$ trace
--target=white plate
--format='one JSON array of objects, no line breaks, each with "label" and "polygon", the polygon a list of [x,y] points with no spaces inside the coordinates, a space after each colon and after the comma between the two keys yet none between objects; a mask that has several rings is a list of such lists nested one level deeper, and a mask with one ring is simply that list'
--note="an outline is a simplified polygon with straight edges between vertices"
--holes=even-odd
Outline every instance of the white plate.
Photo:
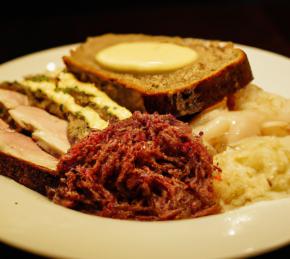
[{"label": "white plate", "polygon": [[[7,178],[0,176],[0,240],[20,248],[40,254],[52,257],[87,258],[132,258],[145,259],[152,258],[220,258],[238,256],[246,256],[267,251],[290,242],[290,198],[253,204],[227,213],[195,219],[187,220],[160,222],[141,222],[117,220],[87,215],[55,205],[44,197],[22,186]],[[275,92],[283,96],[290,97],[290,62],[288,58],[272,53],[250,47],[240,46],[245,50],[249,57],[255,77],[255,82],[268,91]],[[35,53],[4,64],[0,66],[0,80],[12,80],[26,74],[40,72],[47,67],[61,66],[61,58],[73,45],[71,45]]]}]

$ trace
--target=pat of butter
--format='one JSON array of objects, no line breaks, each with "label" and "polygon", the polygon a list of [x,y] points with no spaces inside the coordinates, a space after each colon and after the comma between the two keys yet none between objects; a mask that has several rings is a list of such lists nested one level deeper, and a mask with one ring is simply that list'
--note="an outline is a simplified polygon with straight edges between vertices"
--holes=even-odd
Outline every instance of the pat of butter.
[{"label": "pat of butter", "polygon": [[96,60],[100,65],[108,69],[121,72],[153,73],[165,72],[179,69],[180,68],[192,63],[197,59],[198,55],[195,51],[190,48],[170,43],[152,42],[133,42],[131,43],[121,43],[104,49],[97,53]]}]

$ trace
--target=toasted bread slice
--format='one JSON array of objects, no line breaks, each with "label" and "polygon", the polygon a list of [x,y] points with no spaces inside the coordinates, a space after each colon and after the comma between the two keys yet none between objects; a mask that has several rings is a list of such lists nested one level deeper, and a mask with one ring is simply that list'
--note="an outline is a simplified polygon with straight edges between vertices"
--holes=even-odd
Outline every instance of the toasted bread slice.
[{"label": "toasted bread slice", "polygon": [[[80,80],[93,82],[98,87],[107,93],[111,98],[132,111],[137,110],[152,112],[156,111],[160,113],[171,113],[177,116],[182,116],[196,113],[208,107],[221,100],[226,96],[247,85],[253,78],[251,70],[246,54],[241,50],[234,47],[232,43],[186,38],[159,36],[151,36],[139,34],[128,34],[122,35],[110,34],[106,34],[101,36],[90,38],[75,50],[71,51],[70,55],[63,58],[68,70],[76,75]],[[168,42],[194,49],[198,54],[197,60],[193,63],[171,72],[154,74],[126,73],[117,72],[108,70],[102,67],[94,60],[97,53],[105,48],[119,43],[130,42],[141,42]]]}]

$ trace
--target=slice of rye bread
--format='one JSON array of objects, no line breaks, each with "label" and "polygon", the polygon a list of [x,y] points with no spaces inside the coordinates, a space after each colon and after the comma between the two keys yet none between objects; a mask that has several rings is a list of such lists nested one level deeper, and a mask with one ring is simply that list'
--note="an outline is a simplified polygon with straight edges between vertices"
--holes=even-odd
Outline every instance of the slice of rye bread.
[{"label": "slice of rye bread", "polygon": [[[182,116],[196,113],[208,107],[221,100],[226,96],[235,92],[239,89],[247,85],[253,78],[250,66],[246,55],[242,50],[235,48],[233,44],[228,42],[211,41],[189,38],[158,36],[153,36],[138,34],[106,34],[101,36],[90,38],[74,50],[72,50],[69,56],[64,56],[63,60],[68,70],[76,75],[80,80],[92,82],[99,88],[107,93],[111,98],[132,111],[137,110],[150,112],[170,113],[176,116]],[[103,68],[96,62],[95,57],[98,52],[105,48],[119,43],[130,42],[141,42],[169,42],[194,49],[198,54],[198,58],[195,62],[191,64],[171,72],[155,74],[125,73],[110,71]]]},{"label": "slice of rye bread", "polygon": [[42,194],[46,195],[47,188],[54,187],[58,186],[59,179],[56,172],[47,168],[38,165],[12,156],[1,151],[0,152],[0,175],[6,176],[25,186]]}]

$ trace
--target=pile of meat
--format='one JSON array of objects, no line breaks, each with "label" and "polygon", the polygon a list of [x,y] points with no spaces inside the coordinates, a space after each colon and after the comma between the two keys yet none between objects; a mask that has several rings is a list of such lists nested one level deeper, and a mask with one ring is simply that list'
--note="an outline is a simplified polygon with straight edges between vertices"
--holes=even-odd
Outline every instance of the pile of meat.
[{"label": "pile of meat", "polygon": [[89,136],[85,138],[71,148],[69,152],[63,156],[58,166],[61,177],[60,185],[49,193],[50,198],[55,202],[64,206],[88,213],[106,217],[125,219],[152,220],[162,220],[198,217],[220,212],[212,185],[213,174],[217,171],[208,152],[201,142],[200,136],[193,137],[189,126],[170,115],[146,114],[135,112],[131,118],[112,123],[104,130],[91,132]]}]

